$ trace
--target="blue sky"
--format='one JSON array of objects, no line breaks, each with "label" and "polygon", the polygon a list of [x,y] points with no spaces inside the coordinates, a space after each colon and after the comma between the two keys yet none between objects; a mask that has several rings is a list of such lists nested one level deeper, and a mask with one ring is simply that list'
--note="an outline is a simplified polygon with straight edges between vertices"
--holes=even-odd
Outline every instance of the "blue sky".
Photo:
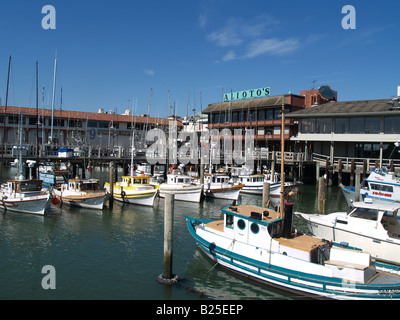
[{"label": "blue sky", "polygon": [[[263,1],[196,0],[174,1],[142,1],[2,0],[0,4],[0,101],[5,104],[8,57],[13,56],[8,105],[35,106],[35,62],[39,63],[40,107],[42,103],[42,87],[45,87],[45,107],[51,107],[54,59],[56,51],[58,60],[56,109],[60,106],[60,89],[63,88],[63,109],[96,112],[100,108],[121,113],[135,105],[135,114],[146,113],[152,88],[150,115],[165,117],[168,113],[168,89],[177,114],[183,116],[190,115],[211,103],[221,102],[223,92],[237,91],[271,86],[271,96],[290,92],[299,94],[301,90],[326,84],[337,90],[339,101],[388,98],[395,96],[400,82],[400,24],[398,16],[400,5],[398,1],[343,0]],[[56,8],[56,30],[42,29],[42,7],[49,4]],[[356,8],[356,30],[342,29],[342,7],[349,4]]]}]

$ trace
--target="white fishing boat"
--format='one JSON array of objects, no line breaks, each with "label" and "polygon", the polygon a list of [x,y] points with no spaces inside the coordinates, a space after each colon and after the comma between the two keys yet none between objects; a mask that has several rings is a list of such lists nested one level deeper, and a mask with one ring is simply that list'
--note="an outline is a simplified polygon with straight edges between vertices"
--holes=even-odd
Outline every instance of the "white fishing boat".
[{"label": "white fishing boat", "polygon": [[279,213],[269,209],[250,205],[239,205],[222,208],[223,220],[214,221],[202,218],[197,219],[186,216],[188,229],[200,249],[210,258],[224,267],[241,274],[265,283],[302,294],[331,299],[400,299],[400,277],[398,267],[392,265],[374,262],[369,253],[353,248],[340,246],[319,238],[306,235],[292,230],[291,217],[287,212],[283,219]]},{"label": "white fishing boat", "polygon": [[369,252],[373,258],[381,261],[398,264],[400,265],[400,224],[398,214],[400,207],[400,203],[394,203],[376,204],[371,199],[367,199],[363,202],[355,202],[348,212],[337,212],[325,215],[313,214],[295,213],[305,220],[309,231],[316,236],[332,241],[339,242],[346,242],[353,246],[359,247]]},{"label": "white fishing boat", "polygon": [[82,179],[76,176],[75,179],[69,179],[67,183],[62,183],[58,188],[53,189],[53,193],[57,199],[62,203],[60,204],[66,204],[71,206],[102,210],[105,202],[107,198],[106,190],[99,187],[99,179]]},{"label": "white fishing boat", "polygon": [[198,184],[194,184],[194,178],[190,176],[177,173],[174,173],[167,175],[167,183],[162,183],[159,187],[159,196],[163,198],[166,193],[175,193],[175,200],[178,200],[192,202],[200,202],[202,194],[202,190],[203,186]]},{"label": "white fishing boat", "polygon": [[22,176],[15,179],[6,180],[8,181],[0,186],[0,208],[6,211],[9,211],[44,215],[46,209],[49,204],[50,194],[49,192],[42,188],[42,180],[34,179],[26,179]]},{"label": "white fishing boat", "polygon": [[[366,185],[364,188],[360,188],[360,201],[366,198],[373,199],[375,203],[396,202],[400,202],[400,177],[395,176],[395,174],[381,169],[373,169],[367,179],[365,179]],[[355,201],[355,195],[356,191],[354,187],[346,186],[341,185],[342,192],[349,206],[352,206]]]},{"label": "white fishing boat", "polygon": [[206,197],[210,197],[222,199],[233,200],[237,200],[239,195],[240,190],[243,188],[244,184],[235,184],[229,181],[230,179],[229,175],[219,174],[204,174],[204,193]]},{"label": "white fishing boat", "polygon": [[[0,208],[7,211],[44,215],[46,209],[49,204],[50,194],[48,191],[42,188],[43,181],[39,179],[31,179],[33,178],[26,179],[22,172],[23,172],[22,154],[22,125],[20,131],[20,142],[18,166],[18,171],[15,179],[10,179],[5,183],[2,184],[0,188]],[[26,161],[32,165],[36,162],[28,160],[28,161]],[[22,124],[22,113],[21,115],[20,123]]]},{"label": "white fishing boat", "polygon": [[[155,198],[158,192],[157,186],[150,184],[150,177],[144,175],[142,176],[122,176],[122,181],[114,183],[113,190],[113,198],[118,201],[122,202],[135,204],[149,206],[153,206]],[[110,185],[107,181],[104,186],[108,193],[111,193]]]}]

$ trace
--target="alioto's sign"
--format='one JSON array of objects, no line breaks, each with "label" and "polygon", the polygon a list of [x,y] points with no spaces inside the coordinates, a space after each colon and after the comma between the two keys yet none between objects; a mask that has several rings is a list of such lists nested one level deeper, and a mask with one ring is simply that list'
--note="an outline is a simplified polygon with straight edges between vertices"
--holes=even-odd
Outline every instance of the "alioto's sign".
[{"label": "alioto's sign", "polygon": [[261,88],[249,90],[234,92],[224,94],[224,102],[245,99],[262,97],[269,96],[270,94],[270,87],[264,87],[266,88]]}]

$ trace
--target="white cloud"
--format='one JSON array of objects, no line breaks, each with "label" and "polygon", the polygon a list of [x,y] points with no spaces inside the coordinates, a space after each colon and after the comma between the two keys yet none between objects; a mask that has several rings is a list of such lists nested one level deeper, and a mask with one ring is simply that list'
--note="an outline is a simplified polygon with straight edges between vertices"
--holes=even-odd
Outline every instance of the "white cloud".
[{"label": "white cloud", "polygon": [[145,69],[144,72],[148,75],[153,76],[155,73],[155,71],[151,69]]},{"label": "white cloud", "polygon": [[230,61],[236,59],[236,55],[234,51],[230,50],[222,59],[223,63],[224,62]]},{"label": "white cloud", "polygon": [[253,58],[257,56],[266,54],[277,55],[281,55],[290,53],[296,51],[300,45],[298,39],[290,39],[282,40],[275,38],[270,39],[258,39],[251,42],[247,47],[247,52],[244,56],[244,58]]},{"label": "white cloud", "polygon": [[[266,54],[275,55],[281,55],[288,54],[297,50],[300,46],[300,42],[294,38],[287,39],[271,38],[266,38],[266,35],[273,33],[279,22],[268,15],[263,14],[253,18],[251,21],[246,21],[240,18],[229,18],[223,27],[208,34],[207,39],[212,42],[218,47],[225,48],[236,48],[235,51],[230,50],[222,57],[221,62],[226,62],[238,59],[247,59]],[[316,38],[311,40],[319,40]]]}]

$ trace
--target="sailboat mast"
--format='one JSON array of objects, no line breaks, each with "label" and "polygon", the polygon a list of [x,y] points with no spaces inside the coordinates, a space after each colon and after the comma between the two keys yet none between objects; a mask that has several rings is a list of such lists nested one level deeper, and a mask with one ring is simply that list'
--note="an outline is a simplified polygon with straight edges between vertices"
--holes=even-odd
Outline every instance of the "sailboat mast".
[{"label": "sailboat mast", "polygon": [[11,54],[9,58],[8,73],[7,80],[6,97],[4,110],[3,127],[2,147],[1,159],[0,170],[0,178],[2,178],[3,160],[5,151],[4,148],[6,131],[6,127],[7,109],[8,101],[9,81],[10,74],[11,58]]},{"label": "sailboat mast", "polygon": [[284,108],[284,104],[282,104],[281,119],[281,182],[280,201],[280,217],[283,218],[284,216],[284,123],[285,119]]},{"label": "sailboat mast", "polygon": [[51,145],[53,142],[53,132],[54,114],[55,94],[56,80],[57,60],[57,54],[55,58],[53,77],[53,84],[52,101],[52,108],[51,125],[51,135],[50,139]]},{"label": "sailboat mast", "polygon": [[[37,169],[39,165],[39,152],[40,154],[39,147],[39,120],[38,101],[38,61],[36,61],[36,117],[37,115],[36,122],[36,130],[37,154]],[[38,177],[38,174],[37,175]]]}]

